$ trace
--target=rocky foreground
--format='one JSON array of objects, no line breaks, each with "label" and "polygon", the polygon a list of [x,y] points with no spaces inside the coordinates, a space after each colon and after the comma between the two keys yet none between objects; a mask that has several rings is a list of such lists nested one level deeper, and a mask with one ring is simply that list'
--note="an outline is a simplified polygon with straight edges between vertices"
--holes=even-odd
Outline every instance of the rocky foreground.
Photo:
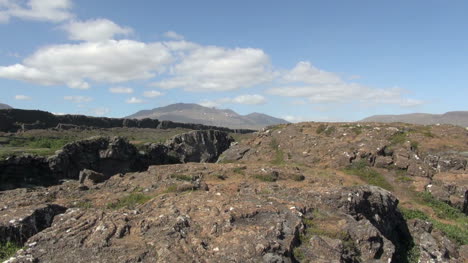
[{"label": "rocky foreground", "polygon": [[[136,150],[123,139],[93,139],[68,145],[55,156],[42,159],[38,157],[14,157],[0,163],[0,183],[7,186],[0,194],[0,244],[17,244],[21,249],[6,262],[468,262],[467,179],[468,130],[452,126],[422,126],[387,124],[332,124],[304,123],[278,126],[255,134],[249,139],[233,143],[226,133],[203,131],[180,135],[165,143],[148,145],[143,151]],[[37,186],[43,176],[51,178],[47,185]],[[16,172],[26,162],[30,169]]]}]

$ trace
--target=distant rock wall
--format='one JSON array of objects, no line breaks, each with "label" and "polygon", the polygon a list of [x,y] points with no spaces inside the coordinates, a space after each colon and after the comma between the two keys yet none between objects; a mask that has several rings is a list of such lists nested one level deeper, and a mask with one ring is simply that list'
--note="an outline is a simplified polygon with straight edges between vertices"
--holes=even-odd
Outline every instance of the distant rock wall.
[{"label": "distant rock wall", "polygon": [[43,111],[35,110],[6,109],[0,111],[0,131],[5,132],[15,132],[20,130],[45,129],[55,128],[59,129],[64,127],[69,128],[73,125],[77,127],[100,128],[114,128],[118,127],[139,128],[167,129],[174,128],[183,128],[197,130],[217,130],[226,132],[241,133],[251,133],[255,130],[241,129],[232,129],[221,127],[210,126],[198,124],[180,123],[169,121],[161,121],[154,119],[124,119],[100,117],[93,117],[81,115],[55,115],[51,113]]},{"label": "distant rock wall", "polygon": [[176,136],[169,140],[164,144],[152,144],[147,147],[146,151],[140,152],[126,139],[118,137],[111,138],[101,137],[96,137],[67,144],[53,156],[48,158],[33,156],[14,156],[0,162],[0,190],[10,189],[27,186],[42,185],[46,186],[56,184],[64,179],[78,179],[80,171],[88,169],[101,173],[108,177],[114,174],[141,171],[145,170],[151,165],[169,164],[191,162],[215,162],[221,153],[228,149],[233,140],[226,132],[211,130],[206,131],[194,131]]}]

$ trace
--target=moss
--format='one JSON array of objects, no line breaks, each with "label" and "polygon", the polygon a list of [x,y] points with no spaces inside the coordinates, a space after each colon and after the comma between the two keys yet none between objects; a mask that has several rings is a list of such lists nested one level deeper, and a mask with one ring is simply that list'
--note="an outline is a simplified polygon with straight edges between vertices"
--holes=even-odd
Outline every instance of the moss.
[{"label": "moss", "polygon": [[139,193],[131,193],[131,194],[123,198],[118,200],[118,201],[113,203],[109,203],[106,208],[113,209],[122,209],[120,208],[134,209],[137,205],[146,203],[148,201],[153,198],[150,196]]},{"label": "moss", "polygon": [[407,139],[408,135],[407,132],[398,132],[394,134],[389,138],[391,145],[397,145],[402,144],[407,141],[408,137]]},{"label": "moss", "polygon": [[372,185],[378,186],[387,190],[392,191],[393,187],[381,174],[369,167],[365,161],[359,161],[361,162],[356,162],[344,169],[344,172],[351,175],[356,175],[369,184]]},{"label": "moss", "polygon": [[5,260],[7,260],[11,257],[19,250],[23,247],[13,242],[7,242],[5,243],[0,243],[0,261],[2,262]]}]

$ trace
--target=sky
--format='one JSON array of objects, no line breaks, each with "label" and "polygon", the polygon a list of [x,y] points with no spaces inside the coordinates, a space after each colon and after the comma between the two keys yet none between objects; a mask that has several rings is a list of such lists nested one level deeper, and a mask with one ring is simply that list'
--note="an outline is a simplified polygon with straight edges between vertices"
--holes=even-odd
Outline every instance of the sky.
[{"label": "sky", "polygon": [[111,117],[124,117],[144,109],[150,109],[174,103],[197,103],[204,106],[231,109],[241,114],[259,112],[293,121],[352,121],[376,114],[399,114],[416,112],[439,113],[468,109],[468,1],[398,1],[340,1],[336,0],[318,1],[241,0],[231,1],[207,0],[135,1],[123,0],[0,0],[0,101],[16,108],[45,110],[58,114],[80,114]]}]

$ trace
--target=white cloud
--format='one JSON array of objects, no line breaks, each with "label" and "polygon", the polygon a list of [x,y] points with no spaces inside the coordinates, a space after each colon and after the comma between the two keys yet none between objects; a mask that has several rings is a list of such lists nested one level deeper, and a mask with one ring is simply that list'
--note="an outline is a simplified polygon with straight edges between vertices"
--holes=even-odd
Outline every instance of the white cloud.
[{"label": "white cloud", "polygon": [[167,38],[177,40],[183,40],[184,38],[185,37],[173,31],[167,31],[169,32],[165,32],[164,35]]},{"label": "white cloud", "polygon": [[283,76],[283,81],[293,84],[269,89],[267,93],[281,96],[306,98],[313,103],[340,103],[395,104],[403,107],[421,105],[422,101],[412,99],[404,98],[405,90],[398,88],[392,88],[386,89],[376,88],[372,88],[356,83],[351,83],[343,81],[338,75],[320,70],[314,67],[308,62],[299,62],[296,67]]},{"label": "white cloud", "polygon": [[103,107],[100,107],[96,108],[92,108],[87,112],[90,114],[96,116],[103,116],[110,112],[110,109],[108,108]]},{"label": "white cloud", "polygon": [[135,91],[131,88],[123,87],[111,87],[113,88],[109,88],[109,92],[119,94],[130,94],[134,92]]},{"label": "white cloud", "polygon": [[291,82],[298,82],[310,84],[338,84],[342,82],[339,76],[333,73],[327,72],[319,69],[311,65],[310,62],[299,62],[291,71],[284,75],[284,80]]},{"label": "white cloud", "polygon": [[93,98],[85,96],[64,96],[64,100],[70,101],[74,103],[85,103],[90,102],[94,99]]},{"label": "white cloud", "polygon": [[166,89],[181,88],[190,91],[205,91],[209,92],[216,91],[226,91],[247,88],[272,80],[275,74],[271,69],[269,57],[260,49],[244,48],[229,49],[212,46],[202,46],[194,47],[192,46],[190,50],[182,55],[180,63],[172,67],[170,72],[173,77],[159,82],[153,83],[153,86]]},{"label": "white cloud", "polygon": [[32,98],[30,96],[22,95],[16,95],[15,98],[17,100],[31,100]]},{"label": "white cloud", "polygon": [[139,104],[144,102],[143,100],[135,97],[133,97],[131,98],[127,100],[126,99],[126,103],[131,104]]},{"label": "white cloud", "polygon": [[44,21],[59,22],[70,19],[74,16],[70,11],[73,5],[71,0],[31,0],[27,1],[11,0],[2,0],[0,3],[0,22],[8,22],[11,17],[16,17],[21,19],[30,20]]},{"label": "white cloud", "polygon": [[86,89],[90,87],[89,80],[104,83],[116,83],[139,79],[148,79],[157,75],[172,59],[169,49],[161,43],[145,43],[129,40],[111,40],[102,42],[59,45],[55,45],[39,49],[32,55],[23,60],[22,64],[0,67],[0,78],[20,80],[41,85],[66,85],[72,88]]},{"label": "white cloud", "polygon": [[283,119],[290,122],[294,123],[307,121],[307,118],[301,117],[301,116],[285,115],[287,116],[283,116],[282,119]]},{"label": "white cloud", "polygon": [[144,93],[144,97],[151,98],[159,97],[160,96],[164,95],[164,94],[158,91],[152,90],[148,91],[145,91]]},{"label": "white cloud", "polygon": [[234,98],[232,100],[233,103],[242,104],[246,104],[255,105],[262,104],[266,103],[266,98],[260,95],[242,95]]},{"label": "white cloud", "polygon": [[107,19],[93,19],[95,20],[79,21],[74,21],[67,24],[61,27],[63,30],[67,31],[70,40],[87,41],[94,42],[107,40],[112,39],[117,35],[125,36],[130,34],[134,31],[128,27],[122,27]]},{"label": "white cloud", "polygon": [[221,106],[225,104],[240,104],[257,105],[266,103],[266,98],[260,95],[254,94],[256,95],[242,95],[232,98],[222,98],[215,100],[206,100],[199,103],[201,105],[207,107],[217,107]]}]

